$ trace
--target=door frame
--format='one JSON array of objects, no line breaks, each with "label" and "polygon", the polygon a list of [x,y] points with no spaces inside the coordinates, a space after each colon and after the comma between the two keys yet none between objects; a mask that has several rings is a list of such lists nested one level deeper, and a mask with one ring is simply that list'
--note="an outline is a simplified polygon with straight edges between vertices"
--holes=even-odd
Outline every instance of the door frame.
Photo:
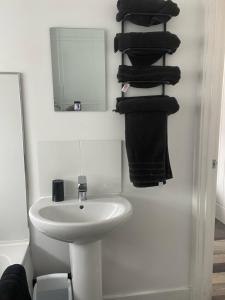
[{"label": "door frame", "polygon": [[191,300],[211,300],[212,294],[212,283],[213,249],[215,218],[217,170],[216,165],[218,154],[220,123],[221,109],[223,94],[224,61],[225,45],[225,36],[224,32],[225,24],[225,0],[202,0],[202,5],[204,8],[204,16],[205,20],[204,31],[204,48],[203,73],[201,93],[200,122],[200,129],[195,154],[196,155],[194,164],[195,168],[192,210],[193,222],[193,246],[191,276]]}]

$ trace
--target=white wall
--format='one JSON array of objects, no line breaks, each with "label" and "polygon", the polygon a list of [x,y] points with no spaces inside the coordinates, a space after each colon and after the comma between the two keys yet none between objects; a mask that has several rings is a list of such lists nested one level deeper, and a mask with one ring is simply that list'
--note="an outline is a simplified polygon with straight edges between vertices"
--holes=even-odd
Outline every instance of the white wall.
[{"label": "white wall", "polygon": [[[120,95],[120,86],[116,81],[117,66],[120,62],[120,54],[113,54],[113,40],[115,33],[120,31],[120,24],[115,21],[116,7],[116,0],[63,0],[1,0],[0,21],[0,64],[3,71],[21,71],[24,75],[24,87],[26,130],[27,135],[30,196],[30,204],[39,199],[38,189],[37,142],[43,140],[106,139],[124,139],[124,117],[111,112],[115,105],[115,98]],[[134,214],[132,219],[120,229],[111,234],[103,243],[103,264],[104,294],[123,294],[142,291],[156,291],[189,287],[189,276],[191,245],[191,211],[194,144],[197,127],[196,118],[199,101],[198,97],[201,72],[201,57],[202,39],[201,28],[203,17],[199,1],[193,0],[177,0],[181,10],[180,16],[169,23],[168,29],[178,35],[182,41],[182,45],[174,56],[168,58],[168,63],[181,66],[182,72],[182,79],[178,86],[167,88],[168,94],[177,97],[181,107],[180,112],[169,118],[169,145],[173,170],[175,179],[169,181],[165,187],[145,189],[134,189],[129,182],[126,158],[124,158],[123,187],[124,193],[134,205]],[[55,26],[105,28],[107,36],[107,87],[108,111],[104,113],[55,113],[53,109],[53,96],[51,74],[49,28]],[[68,250],[67,246],[46,238],[32,229],[33,257],[37,274],[68,270]],[[139,90],[140,95],[145,93]]]}]

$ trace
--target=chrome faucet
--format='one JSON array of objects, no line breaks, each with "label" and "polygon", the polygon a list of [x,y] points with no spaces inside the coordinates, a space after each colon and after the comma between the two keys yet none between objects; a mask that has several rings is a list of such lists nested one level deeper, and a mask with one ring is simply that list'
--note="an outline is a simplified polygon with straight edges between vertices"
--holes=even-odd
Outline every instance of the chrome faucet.
[{"label": "chrome faucet", "polygon": [[79,202],[81,202],[87,200],[87,180],[86,176],[78,176],[78,198]]}]

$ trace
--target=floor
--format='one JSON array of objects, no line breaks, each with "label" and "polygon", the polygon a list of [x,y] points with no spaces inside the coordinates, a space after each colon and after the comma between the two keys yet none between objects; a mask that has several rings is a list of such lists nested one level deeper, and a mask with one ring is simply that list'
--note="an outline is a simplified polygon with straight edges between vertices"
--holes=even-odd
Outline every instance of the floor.
[{"label": "floor", "polygon": [[225,300],[225,225],[219,221],[217,220],[216,219],[215,226],[215,231],[214,252],[214,256],[213,275],[213,300]]}]

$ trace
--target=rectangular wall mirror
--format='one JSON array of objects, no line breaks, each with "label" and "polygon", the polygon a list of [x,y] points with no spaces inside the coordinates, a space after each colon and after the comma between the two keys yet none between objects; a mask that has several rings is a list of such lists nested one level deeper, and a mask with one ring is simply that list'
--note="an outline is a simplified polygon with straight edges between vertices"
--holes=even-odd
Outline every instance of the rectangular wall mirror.
[{"label": "rectangular wall mirror", "polygon": [[103,29],[89,29],[67,28],[50,28],[53,79],[54,101],[55,111],[73,111],[77,112],[84,111],[106,111],[106,101],[105,56],[105,33]]}]

